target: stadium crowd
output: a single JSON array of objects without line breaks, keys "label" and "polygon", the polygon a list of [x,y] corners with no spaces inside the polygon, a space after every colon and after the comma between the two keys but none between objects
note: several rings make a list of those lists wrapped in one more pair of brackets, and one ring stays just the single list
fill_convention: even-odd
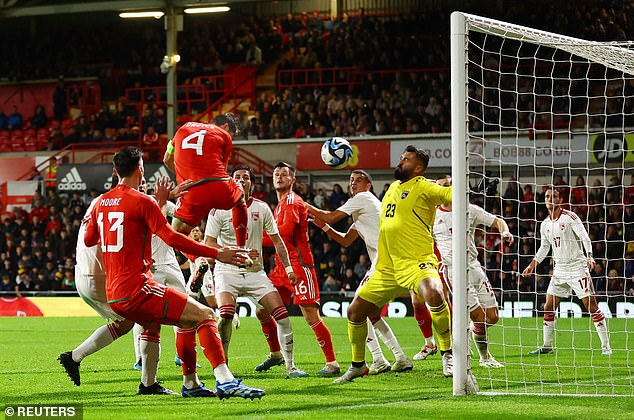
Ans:
[{"label": "stadium crowd", "polygon": [[[336,18],[318,12],[260,18],[250,16],[219,25],[199,20],[188,22],[186,31],[179,34],[179,84],[188,84],[197,76],[221,74],[226,66],[233,63],[254,64],[262,71],[340,67],[360,67],[366,72],[364,83],[328,88],[300,87],[272,89],[259,95],[252,111],[242,113],[245,138],[286,138],[444,132],[449,131],[449,52],[448,35],[449,9],[439,5],[410,12],[369,15],[362,10]],[[0,63],[0,74],[10,81],[68,77],[98,77],[104,99],[110,103],[96,113],[70,119],[70,115],[42,115],[41,106],[30,117],[0,108],[0,130],[40,127],[44,118],[50,131],[49,149],[58,149],[72,142],[95,142],[140,139],[150,131],[149,139],[165,133],[165,108],[147,103],[141,113],[121,99],[127,87],[160,86],[166,84],[158,66],[164,54],[162,46],[164,34],[160,25],[142,24],[142,31],[119,21],[115,32],[110,25],[92,27],[89,37],[76,35],[81,28],[73,26],[60,27],[55,37],[24,37],[17,31],[3,33],[11,60]],[[473,12],[516,23],[592,40],[624,40],[632,29],[634,8],[628,2],[566,2],[545,5],[547,10],[538,14],[526,3],[517,3],[500,11],[484,4]],[[535,123],[528,113],[521,112],[509,122],[524,128]],[[487,114],[470,122],[476,127],[491,120],[498,121],[500,116]],[[532,109],[546,104],[517,103],[517,109]],[[186,121],[195,115],[181,115],[180,121]],[[298,86],[311,80],[296,79]],[[69,45],[62,51],[54,45]]]},{"label": "stadium crowd", "polygon": [[[186,83],[196,76],[218,74],[230,63],[254,64],[263,72],[267,67],[279,70],[362,66],[367,72],[362,83],[340,87],[287,88],[262,92],[257,98],[252,115],[242,114],[245,138],[288,138],[446,132],[450,131],[448,31],[449,10],[439,6],[406,13],[367,15],[363,10],[337,19],[317,12],[258,19],[251,16],[226,25],[210,25],[204,21],[189,21],[187,30],[179,34],[180,83]],[[64,27],[53,37],[24,38],[20,32],[2,32],[10,59],[0,63],[0,75],[13,82],[35,79],[98,76],[105,97],[112,100],[98,112],[71,120],[64,109],[48,116],[40,105],[30,116],[22,116],[14,106],[5,114],[0,108],[0,130],[49,128],[48,149],[55,150],[76,142],[102,143],[143,138],[144,145],[154,145],[167,132],[165,110],[161,105],[146,105],[140,113],[120,98],[126,87],[161,85],[165,83],[157,65],[163,57],[163,29],[155,25],[130,28],[121,23],[120,30],[96,26],[88,36],[77,36],[79,28]],[[3,215],[0,233],[7,241],[0,241],[2,290],[12,290],[19,281],[22,290],[64,290],[73,288],[74,243],[87,198],[74,194],[67,198],[50,189],[46,197],[35,197],[31,213],[15,210]],[[608,186],[588,184],[579,176],[571,188],[561,176],[556,181],[570,207],[587,225],[598,263],[592,274],[599,293],[634,289],[634,185],[623,189],[617,176]],[[536,248],[536,222],[547,216],[542,193],[511,179],[501,196],[480,201],[488,211],[504,217],[518,241],[510,248],[502,243],[496,234],[479,232],[482,260],[494,289],[544,292],[547,286],[546,264],[540,266],[537,278],[523,279],[517,273],[529,262]],[[546,10],[539,13],[528,3],[516,2],[502,11],[486,9],[487,16],[591,40],[625,40],[634,28],[634,8],[629,2],[576,2],[571,0],[545,5]],[[322,289],[332,292],[353,291],[370,263],[360,240],[345,250],[312,225],[309,232]],[[296,192],[318,208],[335,209],[349,197],[339,183],[328,192],[297,184]],[[260,185],[253,195],[274,204],[274,196]],[[518,120],[517,125],[530,124],[531,120]],[[84,57],[94,57],[93,62],[85,62]],[[69,45],[62,51],[55,45]],[[181,121],[194,117],[186,114]]]},{"label": "stadium crowd", "polygon": [[[45,197],[36,193],[29,213],[17,207],[1,215],[0,235],[4,240],[0,242],[0,275],[3,279],[0,292],[14,294],[16,290],[38,292],[74,290],[75,243],[79,226],[87,205],[98,194],[95,190],[84,196],[76,192],[69,194],[58,194],[55,189],[49,189]],[[555,184],[568,204],[566,207],[575,212],[587,226],[597,264],[591,273],[595,289],[599,295],[616,293],[634,295],[634,177],[629,186],[623,188],[621,180],[614,177],[606,188],[597,179],[592,187],[587,187],[583,177],[578,177],[572,189],[561,176],[556,176]],[[519,274],[522,268],[527,266],[539,244],[539,222],[548,215],[544,202],[544,191],[533,193],[531,185],[522,185],[514,179],[509,179],[502,194],[489,190],[486,195],[474,193],[473,202],[507,221],[510,231],[518,240],[512,245],[504,244],[496,231],[476,230],[476,238],[481,262],[496,293],[546,292],[550,276],[551,264],[540,264],[534,277],[522,278]],[[347,248],[341,246],[313,224],[309,224],[309,238],[321,290],[325,293],[343,294],[351,297],[371,264],[363,241],[356,241]],[[297,182],[293,190],[307,202],[321,209],[334,210],[346,202],[350,196],[339,183],[333,184],[331,190],[320,188],[314,191],[311,185]],[[275,194],[263,184],[255,184],[253,197],[263,200],[273,207],[277,204]],[[265,268],[268,273],[274,263],[274,249],[265,247]],[[339,231],[346,232],[351,222],[347,217],[332,227]],[[183,270],[188,271],[188,264],[183,264]]]}]

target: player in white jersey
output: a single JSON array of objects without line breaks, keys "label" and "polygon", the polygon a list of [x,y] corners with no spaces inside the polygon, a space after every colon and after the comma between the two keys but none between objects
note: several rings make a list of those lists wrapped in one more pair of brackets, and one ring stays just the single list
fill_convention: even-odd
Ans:
[{"label": "player in white jersey", "polygon": [[[73,350],[59,355],[58,359],[75,385],[80,386],[80,378],[79,367],[82,360],[88,356],[111,344],[114,340],[127,333],[133,328],[134,322],[124,319],[113,311],[107,303],[105,287],[105,275],[101,247],[97,245],[92,247],[86,247],[83,240],[86,230],[86,221],[82,221],[78,234],[76,249],[75,281],[77,290],[81,298],[109,323],[96,329],[91,336]],[[147,362],[141,369],[142,380],[138,390],[138,394],[159,394],[172,395],[177,393],[163,387],[157,382],[145,386],[149,377],[154,377],[158,366],[158,357],[155,361]],[[86,214],[90,214],[94,205],[98,200],[94,199],[88,207]],[[138,357],[147,357],[147,353],[141,348]],[[175,191],[177,195],[180,190]]]},{"label": "player in white jersey", "polygon": [[[349,186],[352,197],[345,204],[333,211],[323,210],[306,203],[309,214],[313,216],[313,223],[324,231],[329,237],[346,248],[360,236],[364,241],[372,265],[365,275],[361,283],[365,283],[374,271],[376,266],[379,230],[379,216],[381,209],[381,203],[371,191],[372,187],[372,178],[366,171],[356,169],[350,173]],[[368,335],[366,344],[372,355],[373,362],[369,369],[369,374],[379,374],[391,370],[397,372],[411,370],[414,366],[402,349],[391,328],[379,314],[368,319],[372,328],[368,328]],[[337,231],[329,226],[348,216],[352,217],[353,223],[345,234]],[[393,365],[389,364],[382,351],[376,335],[390,348],[396,359]]]},{"label": "player in white jersey", "polygon": [[[247,240],[247,248],[258,250],[259,254],[250,267],[241,268],[216,261],[214,265],[214,276],[216,300],[219,306],[220,318],[218,329],[226,355],[227,355],[232,334],[232,323],[236,309],[236,297],[247,296],[273,316],[279,326],[278,337],[281,344],[281,354],[271,354],[270,357],[277,360],[283,357],[286,367],[286,378],[304,377],[309,376],[294,365],[293,332],[288,312],[280,295],[264,271],[262,256],[262,244],[264,230],[272,241],[292,283],[299,281],[292,269],[286,246],[281,238],[272,212],[268,204],[250,196],[251,190],[252,174],[250,168],[238,165],[234,170],[232,176],[234,180],[242,185],[248,209]],[[205,244],[209,246],[213,244],[222,244],[226,246],[236,246],[236,239],[232,221],[232,210],[213,209],[209,214],[205,231]]]},{"label": "player in white jersey", "polygon": [[[474,238],[475,231],[478,226],[494,227],[500,232],[502,239],[510,244],[514,242],[513,236],[509,231],[507,223],[501,218],[496,216],[473,204],[468,204],[469,220],[468,243],[468,262],[469,273],[467,295],[467,302],[472,324],[472,333],[480,358],[480,365],[493,368],[504,367],[490,353],[488,347],[487,328],[496,323],[499,318],[497,301],[487,277],[477,258],[478,254]],[[443,204],[438,207],[435,216],[433,234],[436,246],[440,254],[444,272],[444,276],[450,287],[453,282],[452,233],[452,206]],[[451,186],[451,178],[447,177],[437,181],[440,185]]]},{"label": "player in white jersey", "polygon": [[604,316],[598,306],[594,294],[594,288],[589,271],[595,267],[591,241],[580,219],[576,214],[561,207],[561,199],[559,191],[551,186],[545,193],[546,206],[549,214],[540,226],[541,244],[534,258],[522,273],[522,277],[528,277],[533,273],[537,265],[545,259],[551,249],[554,262],[553,274],[548,287],[544,311],[543,334],[543,346],[531,352],[531,354],[548,354],[553,353],[553,336],[555,328],[555,312],[562,298],[568,298],[572,291],[576,294],[590,314],[600,339],[602,347],[602,354],[607,355],[613,354],[609,342],[609,334]]},{"label": "player in white jersey", "polygon": [[[152,235],[151,243],[152,249],[152,269],[153,277],[156,282],[185,293],[185,280],[175,254],[174,249],[165,243],[161,238],[156,235]],[[157,188],[154,195],[165,216],[172,215],[176,206],[173,202],[168,201],[169,195],[168,193],[172,186],[169,182],[169,178],[161,178],[158,182],[163,183],[165,188]],[[135,324],[133,331],[136,362],[133,367],[137,370],[142,370],[142,364],[140,348],[140,340],[143,329],[140,325]],[[147,183],[144,177],[139,187],[139,191],[147,193]],[[174,191],[177,193],[185,189],[187,185],[183,184]],[[181,362],[177,354],[175,357],[175,364],[181,367]],[[174,332],[178,335],[179,328],[174,326]]]}]

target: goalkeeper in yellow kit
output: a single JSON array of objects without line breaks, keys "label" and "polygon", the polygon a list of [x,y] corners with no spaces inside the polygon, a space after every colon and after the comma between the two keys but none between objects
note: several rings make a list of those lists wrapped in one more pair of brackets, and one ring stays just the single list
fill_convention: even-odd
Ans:
[{"label": "goalkeeper in yellow kit", "polygon": [[434,253],[434,241],[432,235],[436,206],[451,203],[452,191],[450,187],[442,187],[422,176],[429,164],[429,155],[422,150],[410,145],[403,152],[394,174],[397,181],[393,182],[383,198],[379,224],[378,258],[375,271],[367,282],[360,287],[348,310],[348,334],[352,349],[352,364],[343,376],[335,380],[335,384],[349,382],[368,373],[368,368],[365,361],[365,343],[367,335],[367,318],[378,315],[385,304],[411,290],[415,291],[429,306],[441,353],[443,357],[443,372],[445,376],[452,376],[453,360],[451,350],[451,324],[449,307],[444,298],[442,284],[438,274],[438,260]]}]

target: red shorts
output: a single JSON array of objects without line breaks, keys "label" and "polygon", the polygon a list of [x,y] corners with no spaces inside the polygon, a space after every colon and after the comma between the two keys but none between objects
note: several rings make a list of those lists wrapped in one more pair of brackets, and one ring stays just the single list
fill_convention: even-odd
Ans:
[{"label": "red shorts", "polygon": [[186,194],[178,199],[174,217],[191,226],[197,226],[208,214],[213,209],[220,209],[227,210],[232,208],[240,199],[244,194],[242,186],[232,178],[226,180],[217,180],[209,181],[203,180],[188,189]]},{"label": "red shorts", "polygon": [[167,287],[152,280],[147,280],[141,290],[128,299],[110,303],[110,307],[118,314],[140,325],[146,325],[150,323],[154,323],[174,325],[180,324],[181,316],[188,299],[187,295],[174,289]]},{"label": "red shorts", "polygon": [[276,265],[269,277],[274,285],[278,290],[285,304],[289,304],[293,296],[293,303],[299,305],[311,304],[315,303],[320,304],[320,293],[316,273],[314,267],[306,267],[298,264],[293,266],[293,270],[300,280],[295,286],[291,285],[284,267]]}]

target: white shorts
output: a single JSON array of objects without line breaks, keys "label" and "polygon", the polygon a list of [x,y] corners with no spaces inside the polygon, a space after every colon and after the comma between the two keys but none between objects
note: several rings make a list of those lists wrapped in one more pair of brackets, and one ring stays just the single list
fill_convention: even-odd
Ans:
[{"label": "white shorts", "polygon": [[[486,275],[480,264],[469,265],[469,273],[467,299],[468,308],[470,312],[481,305],[484,308],[497,308],[498,304],[495,295]],[[445,277],[451,290],[453,290],[453,283],[452,266],[448,265],[444,265],[445,271]]]},{"label": "white shorts", "polygon": [[224,292],[232,294],[235,298],[239,296],[247,296],[258,302],[265,296],[273,292],[277,292],[277,290],[273,285],[263,270],[256,272],[249,272],[237,273],[225,271],[214,272],[216,286],[215,290],[217,295]]},{"label": "white shorts", "polygon": [[77,291],[82,299],[98,313],[103,318],[108,321],[122,321],[125,319],[114,312],[107,302],[105,286],[106,281],[105,276],[84,275],[77,272],[76,269],[75,282]]},{"label": "white shorts", "polygon": [[552,295],[562,298],[568,298],[573,291],[580,300],[593,294],[594,294],[594,288],[592,280],[588,270],[573,270],[562,273],[558,273],[553,275],[551,279],[546,293]]},{"label": "white shorts", "polygon": [[185,292],[185,280],[180,267],[176,264],[163,264],[154,266],[152,271],[154,280],[158,283],[177,290],[181,292]]}]

